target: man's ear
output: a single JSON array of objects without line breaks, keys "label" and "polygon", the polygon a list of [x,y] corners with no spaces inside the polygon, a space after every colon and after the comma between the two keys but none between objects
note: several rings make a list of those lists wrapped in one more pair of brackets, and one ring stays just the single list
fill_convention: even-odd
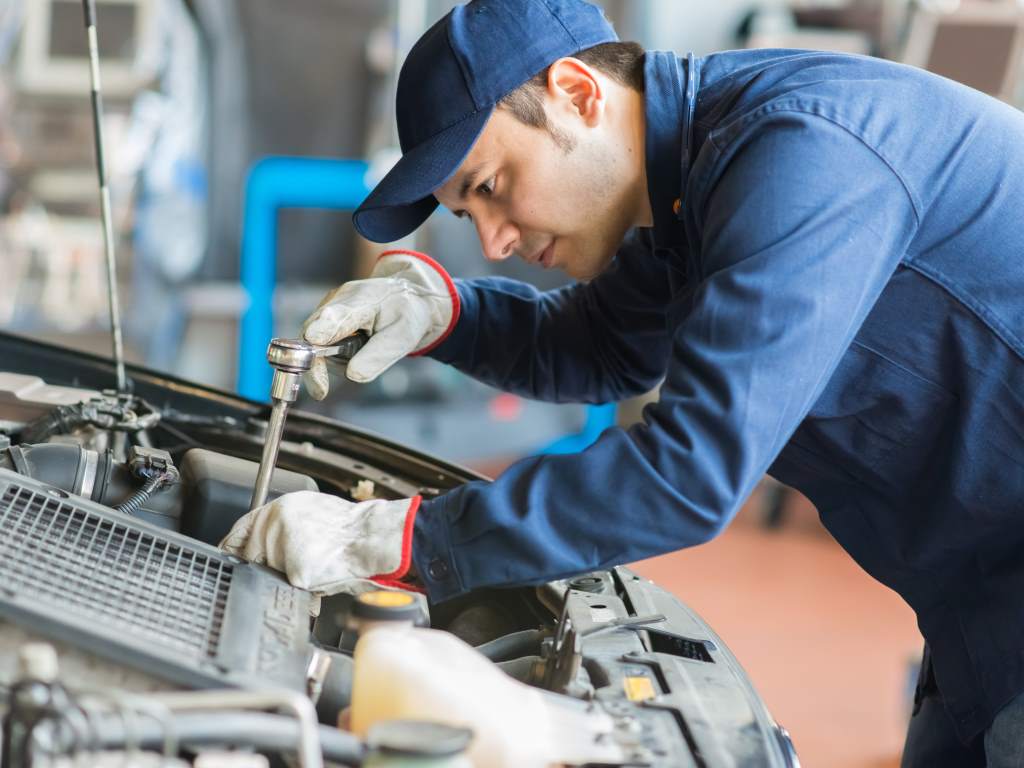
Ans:
[{"label": "man's ear", "polygon": [[603,116],[605,105],[605,96],[599,76],[595,70],[576,58],[563,57],[551,64],[548,74],[548,94],[558,101],[564,102],[589,127],[597,126]]}]

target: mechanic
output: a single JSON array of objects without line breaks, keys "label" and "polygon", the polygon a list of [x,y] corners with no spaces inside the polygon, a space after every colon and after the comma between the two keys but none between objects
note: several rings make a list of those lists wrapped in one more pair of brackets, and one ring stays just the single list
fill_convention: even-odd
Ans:
[{"label": "mechanic", "polygon": [[[403,64],[396,99],[402,157],[353,216],[358,231],[375,242],[393,242],[417,228],[440,203],[474,224],[487,259],[523,258],[581,281],[547,293],[502,277],[454,281],[428,256],[396,250],[382,255],[369,279],[350,282],[330,294],[304,326],[306,340],[325,345],[363,328],[373,335],[346,371],[352,380],[368,382],[402,356],[426,353],[495,386],[538,400],[598,403],[620,400],[661,385],[660,397],[630,429],[611,428],[581,454],[529,457],[491,482],[473,482],[431,500],[353,502],[309,492],[284,497],[245,516],[223,543],[231,551],[281,570],[297,585],[324,592],[354,589],[367,576],[401,584],[413,567],[434,602],[483,586],[533,584],[704,543],[721,531],[766,472],[809,496],[830,532],[870,574],[902,595],[915,610],[928,646],[903,762],[910,766],[1020,766],[1024,758],[1024,115],[990,97],[925,72],[872,58],[803,51],[740,51],[685,58],[620,42],[597,8],[579,0],[477,0],[455,9],[423,36]],[[327,394],[326,371],[318,367],[309,386],[317,397]]]}]

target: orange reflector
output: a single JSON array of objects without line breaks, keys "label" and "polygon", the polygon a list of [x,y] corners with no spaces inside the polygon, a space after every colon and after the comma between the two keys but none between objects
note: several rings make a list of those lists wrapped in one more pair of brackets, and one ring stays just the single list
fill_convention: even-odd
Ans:
[{"label": "orange reflector", "polygon": [[624,689],[628,699],[631,701],[643,701],[655,698],[656,694],[652,682],[648,677],[640,676],[626,676],[623,681]]}]

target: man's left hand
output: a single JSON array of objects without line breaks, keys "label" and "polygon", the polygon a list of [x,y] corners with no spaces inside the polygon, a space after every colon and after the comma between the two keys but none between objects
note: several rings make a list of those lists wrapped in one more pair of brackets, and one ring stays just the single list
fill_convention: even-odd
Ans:
[{"label": "man's left hand", "polygon": [[293,585],[324,595],[365,590],[365,580],[370,579],[383,586],[411,588],[400,581],[410,571],[413,524],[421,497],[397,500],[376,500],[354,503],[335,496],[309,491],[301,491],[285,495],[248,513],[237,521],[220,545],[228,553],[282,572]]}]

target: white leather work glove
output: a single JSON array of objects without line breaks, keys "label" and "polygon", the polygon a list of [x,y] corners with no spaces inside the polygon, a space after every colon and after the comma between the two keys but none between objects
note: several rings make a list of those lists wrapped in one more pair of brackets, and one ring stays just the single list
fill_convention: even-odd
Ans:
[{"label": "white leather work glove", "polygon": [[335,496],[310,491],[300,491],[286,494],[248,513],[237,521],[219,545],[222,549],[241,558],[283,572],[292,585],[323,595],[331,595],[341,592],[358,593],[366,590],[366,580],[371,579],[378,585],[408,589],[416,589],[401,581],[410,568],[413,525],[421,497],[397,500],[372,500],[355,504]]},{"label": "white leather work glove", "polygon": [[[363,383],[373,380],[402,357],[427,353],[445,339],[457,323],[460,307],[457,291],[449,274],[431,257],[412,251],[387,251],[380,256],[369,278],[346,283],[330,292],[303,325],[303,336],[310,344],[331,345],[363,329],[371,336],[361,350],[348,361],[346,376],[353,381]],[[326,363],[319,357],[305,376],[305,384],[312,397],[320,401],[327,395],[329,387]]]}]

